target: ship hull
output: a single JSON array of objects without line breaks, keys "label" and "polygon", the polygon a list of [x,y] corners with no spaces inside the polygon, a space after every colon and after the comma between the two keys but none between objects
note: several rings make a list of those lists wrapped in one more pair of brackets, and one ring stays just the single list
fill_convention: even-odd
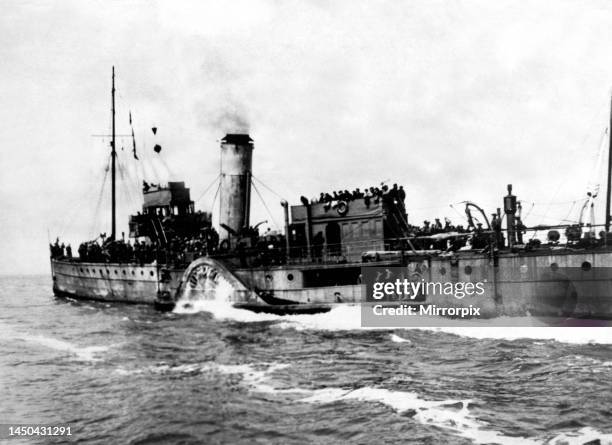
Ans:
[{"label": "ship hull", "polygon": [[[248,285],[262,289],[279,299],[290,300],[297,304],[358,304],[366,302],[365,287],[361,283],[362,267],[398,266],[407,271],[413,280],[429,283],[451,284],[462,283],[482,284],[484,291],[481,295],[458,296],[454,294],[430,294],[421,296],[423,303],[446,307],[479,307],[481,315],[487,318],[501,316],[521,317],[544,312],[562,315],[566,313],[577,318],[612,319],[612,249],[594,249],[544,249],[535,252],[501,253],[495,259],[477,252],[467,251],[448,256],[414,258],[401,263],[360,263],[340,265],[285,266],[263,270],[253,269],[239,269],[234,272]],[[318,275],[330,285],[317,282]],[[353,273],[347,275],[345,270],[353,268]]]},{"label": "ship hull", "polygon": [[[101,263],[83,262],[52,259],[51,264],[53,283],[53,291],[56,296],[112,302],[134,303],[141,304],[155,304],[162,289],[161,282],[162,267],[155,265],[143,265],[128,263]],[[170,281],[167,285],[171,293],[175,291],[183,274],[183,269],[169,270]]]},{"label": "ship hull", "polygon": [[[226,267],[221,262],[208,258],[200,258],[185,269],[149,265],[109,263],[104,264],[62,260],[51,260],[55,295],[75,298],[132,303],[156,304],[166,310],[171,309],[180,296],[180,289],[193,285],[197,295],[197,277],[223,276],[232,278],[234,288],[241,287],[227,297],[229,303],[252,311],[286,313],[317,312],[336,304],[359,304],[366,301],[364,287],[361,283],[361,267],[396,266],[404,268],[418,281],[441,283],[483,283],[484,293],[458,298],[454,295],[425,295],[421,303],[447,307],[479,307],[483,317],[531,315],[539,309],[533,304],[543,300],[552,304],[552,312],[565,311],[568,297],[572,305],[570,315],[579,318],[612,319],[612,274],[608,273],[612,265],[612,250],[574,250],[567,249],[525,253],[502,253],[495,260],[485,255],[472,252],[461,252],[457,255],[413,258],[396,264],[392,262],[336,264],[287,265],[272,267],[243,269]],[[577,270],[571,277],[572,296],[567,294],[567,285],[559,296],[559,283],[549,277],[548,270]],[[216,298],[202,295],[203,299]]]}]

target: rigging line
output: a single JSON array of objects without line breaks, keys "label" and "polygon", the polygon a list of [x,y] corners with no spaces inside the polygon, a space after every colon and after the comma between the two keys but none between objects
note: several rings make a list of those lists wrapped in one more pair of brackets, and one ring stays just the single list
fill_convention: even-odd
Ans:
[{"label": "rigging line", "polygon": [[199,202],[204,196],[211,188],[217,181],[220,178],[221,174],[219,173],[215,178],[206,188],[202,193],[195,201],[195,202]]},{"label": "rigging line", "polygon": [[134,195],[134,190],[138,190],[138,187],[134,188],[134,183],[130,174],[128,167],[126,162],[119,162],[120,168],[121,179],[123,180],[123,185],[130,201],[130,204],[136,208],[138,207],[139,201]]},{"label": "rigging line", "polygon": [[431,205],[433,206],[417,207],[411,207],[410,210],[412,212],[418,210],[438,209],[445,209],[446,207],[446,205]]},{"label": "rigging line", "polygon": [[530,209],[529,209],[527,213],[523,219],[525,219],[526,220],[529,215],[530,215],[536,204],[532,202],[531,204],[532,204]]},{"label": "rigging line", "polygon": [[565,219],[559,219],[555,217],[551,216],[546,216],[539,214],[534,214],[534,216],[551,220],[558,221],[564,221],[572,224],[576,224],[579,222],[575,220]]},{"label": "rigging line", "polygon": [[98,216],[105,187],[108,176],[108,173],[110,169],[111,155],[109,155],[109,159],[105,171],[105,173],[100,191],[95,209],[94,214],[93,220],[91,224],[90,235],[95,234],[98,220]]},{"label": "rigging line", "polygon": [[290,201],[269,187],[259,179],[253,175],[251,173],[251,177],[256,180],[264,187],[274,194],[278,197],[288,202]]},{"label": "rigging line", "polygon": [[[587,131],[582,141],[577,148],[571,149],[566,154],[572,154],[579,149],[582,150],[583,146],[585,145],[590,132]],[[558,184],[552,196],[552,200],[556,197],[560,190],[563,185],[566,181],[565,179],[561,179]],[[601,114],[603,107],[599,108],[591,120],[598,119],[600,114]],[[556,157],[554,162],[555,162],[554,168],[558,168],[558,164],[562,161],[560,157]],[[544,211],[544,215],[548,215],[550,205],[548,205]],[[606,108],[607,110],[607,103]]]},{"label": "rigging line", "polygon": [[571,214],[574,208],[577,201],[577,200],[573,202],[572,205],[569,210],[566,216],[561,220],[567,220]]},{"label": "rigging line", "polygon": [[[140,161],[133,158],[132,156],[126,166],[127,171],[129,176],[132,180],[133,190],[135,190],[138,197],[140,198],[139,192],[142,188],[142,184],[138,169]],[[140,202],[140,199],[137,201]]]},{"label": "rigging line", "polygon": [[83,208],[83,203],[89,202],[95,198],[97,188],[92,184],[98,184],[102,179],[102,175],[104,174],[106,167],[102,168],[95,175],[96,180],[91,182],[88,187],[84,189],[80,195],[72,201],[72,207],[65,216],[58,228],[58,235],[65,235],[74,225],[78,219],[75,217],[78,211]]},{"label": "rigging line", "polygon": [[136,201],[133,196],[131,188],[128,183],[128,179],[126,179],[126,170],[124,165],[122,162],[118,162],[118,166],[119,174],[123,188],[128,199],[128,205],[133,208],[137,208]]},{"label": "rigging line", "polygon": [[462,218],[460,219],[464,219],[464,218],[469,222],[467,219],[467,215],[463,214],[462,214],[455,208],[453,204],[448,205]]},{"label": "rigging line", "polygon": [[561,205],[570,204],[578,200],[580,200],[584,199],[584,196],[581,196],[567,201],[549,202],[532,202],[532,204],[537,205]]},{"label": "rigging line", "polygon": [[213,200],[211,207],[211,213],[214,208],[215,203],[221,187],[221,182],[220,180],[215,194]]},{"label": "rigging line", "polygon": [[278,230],[280,230],[280,227],[276,221],[272,213],[269,209],[258,189],[256,185],[252,182],[253,187],[259,197],[272,220],[272,221]]}]

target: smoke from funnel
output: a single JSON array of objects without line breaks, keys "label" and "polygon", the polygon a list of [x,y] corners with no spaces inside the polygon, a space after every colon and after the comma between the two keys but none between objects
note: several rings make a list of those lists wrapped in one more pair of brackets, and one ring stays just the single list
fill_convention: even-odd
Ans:
[{"label": "smoke from funnel", "polygon": [[208,100],[198,111],[202,125],[215,134],[248,134],[250,130],[248,115],[244,106],[240,105],[238,101],[229,101],[221,95],[214,95],[217,96]]}]

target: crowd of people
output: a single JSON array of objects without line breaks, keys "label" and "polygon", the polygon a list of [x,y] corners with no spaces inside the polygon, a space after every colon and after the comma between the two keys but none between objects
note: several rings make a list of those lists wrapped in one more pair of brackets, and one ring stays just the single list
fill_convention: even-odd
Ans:
[{"label": "crowd of people", "polygon": [[402,186],[395,184],[390,188],[385,184],[381,184],[381,187],[367,187],[362,190],[359,188],[354,189],[352,192],[348,190],[341,190],[330,193],[320,193],[319,197],[313,199],[309,202],[313,204],[320,203],[331,203],[335,201],[345,201],[347,202],[363,198],[367,206],[371,202],[378,203],[386,198],[394,199],[401,203],[403,203],[406,197],[406,193]]},{"label": "crowd of people", "polygon": [[50,243],[49,246],[52,259],[53,258],[72,258],[72,249],[70,244],[65,245],[64,243],[60,243],[57,237],[55,243]]},{"label": "crowd of people", "polygon": [[433,225],[429,220],[425,220],[422,226],[409,225],[409,232],[412,236],[419,237],[424,237],[437,234],[444,233],[458,232],[459,233],[466,233],[469,231],[461,225],[454,226],[449,218],[444,218],[444,224],[442,224],[441,219],[435,217]]},{"label": "crowd of people", "polygon": [[[200,256],[213,253],[219,251],[219,236],[214,228],[209,228],[192,237],[175,237],[163,246],[155,241],[125,241],[124,239],[114,240],[104,234],[93,240],[81,243],[78,249],[78,257],[80,261],[101,262],[136,263],[145,264],[154,262],[182,264]],[[65,246],[57,238],[54,244],[50,244],[51,257],[58,259],[63,258],[72,259],[72,250],[69,244]]]}]

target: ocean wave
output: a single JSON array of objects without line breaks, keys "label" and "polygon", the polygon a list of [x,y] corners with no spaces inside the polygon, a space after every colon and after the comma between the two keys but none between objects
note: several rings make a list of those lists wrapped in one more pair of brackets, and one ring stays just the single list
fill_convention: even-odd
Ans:
[{"label": "ocean wave", "polygon": [[289,367],[289,364],[277,363],[242,364],[234,365],[220,364],[213,362],[172,366],[161,364],[148,370],[156,373],[206,371],[213,370],[222,374],[240,374],[244,385],[251,391],[259,393],[293,395],[295,403],[326,404],[341,402],[352,402],[356,401],[385,404],[400,414],[406,415],[419,423],[438,427],[479,444],[495,443],[504,445],[535,444],[561,445],[566,437],[582,437],[586,438],[596,435],[600,438],[605,437],[593,430],[560,435],[551,440],[523,437],[509,436],[490,428],[487,424],[475,418],[469,411],[472,399],[461,400],[451,399],[436,401],[422,399],[417,393],[392,390],[368,386],[349,390],[343,388],[331,387],[319,389],[293,388],[277,388],[273,381],[273,373]]},{"label": "ocean wave", "polygon": [[[462,437],[478,444],[525,445],[564,445],[583,444],[592,440],[599,440],[602,445],[612,443],[612,435],[602,433],[590,427],[585,427],[573,432],[554,433],[553,437],[526,437],[510,436],[494,429],[488,424],[476,418],[469,410],[474,401],[467,399],[426,400],[414,392],[398,391],[369,386],[352,389],[333,387],[311,389],[296,387],[278,388],[273,379],[275,372],[290,367],[289,363],[223,364],[211,362],[179,364],[175,365],[160,363],[154,366],[129,370],[120,368],[115,371],[122,375],[131,375],[147,373],[161,374],[176,373],[194,373],[213,372],[226,375],[240,375],[242,383],[249,391],[274,395],[277,394],[288,395],[294,403],[323,404],[364,402],[384,404],[400,414],[422,424],[439,427],[458,437]],[[406,340],[397,335],[397,339]]]},{"label": "ocean wave", "polygon": [[385,404],[400,414],[407,414],[413,419],[421,424],[435,426],[451,431],[458,436],[466,438],[480,444],[496,443],[506,445],[522,444],[526,445],[542,443],[536,440],[523,437],[512,437],[491,429],[471,415],[468,408],[472,400],[453,400],[431,401],[420,398],[416,393],[397,391],[372,387],[364,387],[349,391],[339,388],[328,388],[314,391],[312,395],[299,401],[306,403],[314,403],[327,404],[342,401],[353,400]]},{"label": "ocean wave", "polygon": [[596,445],[612,445],[612,434],[607,434],[590,427],[584,427],[577,431],[561,433],[553,438],[545,442],[545,445],[585,445],[589,444]]},{"label": "ocean wave", "polygon": [[66,341],[40,335],[22,335],[15,338],[32,343],[47,347],[51,349],[68,353],[83,361],[98,361],[102,360],[101,354],[105,353],[115,345],[93,346],[80,347]]},{"label": "ocean wave", "polygon": [[104,345],[80,346],[67,341],[48,336],[32,334],[23,331],[7,323],[0,322],[0,338],[22,341],[35,345],[42,346],[54,350],[64,352],[82,361],[98,361],[102,360],[101,355],[117,345]]},{"label": "ocean wave", "polygon": [[407,339],[406,339],[395,334],[391,334],[390,337],[390,338],[392,342],[401,343],[406,343],[411,344],[412,342],[411,340]]},{"label": "ocean wave", "polygon": [[211,361],[197,363],[173,364],[162,363],[144,368],[126,369],[122,367],[116,369],[114,373],[124,376],[147,374],[199,374],[211,372],[226,375],[238,374],[242,376],[242,380],[247,387],[258,392],[262,392],[273,393],[278,391],[267,383],[269,379],[269,374],[279,370],[291,366],[287,364],[275,363],[243,364],[222,364]]}]

